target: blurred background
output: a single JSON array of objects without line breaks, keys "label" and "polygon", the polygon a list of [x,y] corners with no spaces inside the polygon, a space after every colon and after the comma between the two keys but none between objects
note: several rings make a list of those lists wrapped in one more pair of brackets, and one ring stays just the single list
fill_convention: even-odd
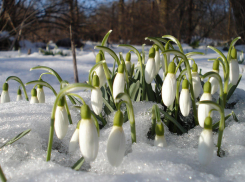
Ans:
[{"label": "blurred background", "polygon": [[109,43],[116,43],[139,44],[145,43],[145,37],[160,37],[167,34],[173,35],[183,43],[194,45],[200,42],[208,39],[217,40],[219,44],[226,44],[239,35],[243,38],[239,43],[244,43],[245,37],[245,0],[85,0],[0,0],[0,50],[12,50],[13,47],[18,48],[18,42],[22,40],[29,40],[33,42],[40,42],[47,43],[51,40],[59,46],[63,44],[71,45],[70,40],[74,38],[74,44],[78,47],[82,47],[84,41],[88,40],[97,42],[102,40],[103,36],[111,29],[114,30],[109,39]]}]

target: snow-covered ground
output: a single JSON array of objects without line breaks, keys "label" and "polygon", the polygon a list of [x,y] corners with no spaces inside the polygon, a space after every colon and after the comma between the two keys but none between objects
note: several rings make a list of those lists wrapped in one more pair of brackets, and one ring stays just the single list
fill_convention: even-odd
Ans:
[{"label": "snow-covered ground", "polygon": [[[151,122],[150,115],[148,111],[154,103],[148,102],[133,103],[136,121],[137,139],[137,143],[131,144],[129,121],[123,125],[126,137],[127,148],[125,156],[121,165],[118,168],[110,166],[106,154],[107,139],[111,129],[114,113],[107,118],[109,124],[101,130],[100,135],[99,152],[96,160],[89,164],[85,162],[79,171],[75,171],[70,168],[81,156],[79,148],[72,154],[68,153],[69,141],[73,133],[80,118],[79,112],[76,108],[70,107],[74,124],[69,126],[68,132],[66,136],[63,140],[58,140],[54,134],[53,148],[50,162],[46,162],[46,155],[49,133],[50,119],[52,107],[55,97],[51,91],[45,88],[46,100],[46,104],[35,104],[31,105],[26,101],[15,102],[17,90],[19,85],[16,81],[9,81],[9,89],[12,102],[3,104],[0,104],[0,146],[5,142],[23,131],[30,128],[31,132],[23,138],[11,145],[5,147],[0,150],[0,164],[6,176],[9,181],[21,181],[25,182],[40,181],[50,182],[59,181],[122,181],[218,181],[222,182],[227,181],[244,181],[245,174],[245,81],[244,65],[240,65],[240,71],[243,76],[239,86],[230,100],[230,102],[237,102],[233,110],[234,110],[240,122],[236,122],[231,118],[227,120],[227,127],[225,128],[222,148],[225,152],[225,156],[222,158],[217,157],[214,150],[212,162],[207,166],[201,166],[198,161],[197,155],[198,139],[202,129],[197,126],[186,134],[180,136],[170,133],[165,126],[165,135],[168,145],[166,148],[153,147],[153,141],[147,139],[146,135],[149,130]],[[32,48],[32,55],[27,55],[27,47],[19,53],[18,51],[0,52],[0,84],[3,84],[8,76],[17,76],[25,83],[33,80],[37,80],[44,71],[38,70],[29,71],[31,67],[41,65],[50,67],[57,71],[63,79],[69,81],[70,83],[74,82],[72,56],[44,56],[38,53],[38,49]],[[93,49],[95,43],[88,42],[83,51],[77,50],[77,60],[79,79],[80,83],[88,80],[88,75],[89,71],[95,63],[95,54],[99,51]],[[205,73],[212,70],[212,62],[208,62],[207,59],[219,57],[216,53],[209,49],[206,56],[193,56],[202,72]],[[51,75],[45,75],[41,78],[49,83],[58,91],[59,89],[59,83],[55,77]],[[90,106],[90,92],[86,91],[78,92]],[[117,53],[122,52],[125,56],[129,49],[119,48],[114,45],[112,49]],[[109,54],[106,54],[106,58],[109,68],[113,68],[113,60]],[[193,51],[191,47],[183,45],[184,50],[187,52]],[[29,98],[31,89],[35,85],[28,85],[27,88]],[[205,52],[205,47],[202,46],[194,51]],[[136,63],[137,59],[136,55],[132,54],[132,62]],[[214,143],[217,143],[217,133],[214,133]],[[245,46],[238,46],[238,50],[245,50]],[[218,121],[218,113],[215,113],[214,121]],[[144,47],[147,53],[151,46]],[[226,109],[226,114],[229,114],[232,110]],[[140,50],[142,46],[135,46]],[[216,93],[215,98],[219,97]]]}]

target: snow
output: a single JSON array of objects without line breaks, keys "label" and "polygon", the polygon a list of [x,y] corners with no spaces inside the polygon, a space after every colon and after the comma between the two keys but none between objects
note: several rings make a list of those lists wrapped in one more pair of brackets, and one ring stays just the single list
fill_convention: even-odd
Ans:
[{"label": "snow", "polygon": [[[131,135],[129,122],[122,125],[126,136],[126,153],[122,163],[119,167],[113,167],[109,164],[106,153],[107,139],[112,127],[114,113],[107,117],[108,124],[100,131],[99,148],[99,152],[96,161],[89,163],[84,163],[82,167],[79,171],[75,171],[70,168],[81,156],[79,146],[74,153],[68,154],[68,148],[70,139],[80,118],[79,111],[69,103],[72,119],[74,124],[69,125],[68,132],[64,139],[60,140],[54,135],[53,148],[50,162],[46,162],[46,153],[48,142],[51,111],[55,98],[52,92],[44,87],[44,91],[46,96],[46,103],[42,104],[31,104],[26,101],[15,102],[16,94],[19,84],[14,81],[9,81],[9,91],[12,102],[3,104],[0,104],[0,146],[5,142],[25,130],[30,128],[31,132],[27,135],[13,144],[5,147],[0,150],[0,164],[8,180],[24,182],[41,181],[51,182],[56,181],[116,181],[120,182],[129,181],[210,181],[214,182],[235,181],[244,181],[245,173],[245,134],[245,124],[244,120],[245,116],[245,73],[243,72],[243,76],[241,82],[230,101],[237,101],[234,110],[240,122],[236,122],[230,117],[227,122],[222,143],[222,148],[225,152],[225,156],[222,158],[217,157],[214,150],[212,162],[207,166],[203,166],[199,164],[197,151],[199,135],[203,129],[199,126],[192,129],[186,134],[180,136],[170,133],[165,126],[165,137],[168,144],[166,148],[155,147],[152,140],[147,139],[146,135],[149,130],[151,123],[149,111],[154,103],[150,102],[133,102],[135,115],[137,135],[137,143],[131,145]],[[1,63],[0,72],[0,83],[3,84],[8,76],[17,76],[25,83],[32,80],[37,80],[44,71],[40,70],[29,71],[31,67],[39,65],[51,67],[59,73],[62,79],[69,81],[70,83],[74,82],[72,60],[72,56],[44,56],[38,53],[38,49],[30,55],[27,55],[27,48],[24,48],[19,55],[18,51],[0,51],[0,58]],[[88,41],[82,52],[77,48],[77,58],[79,81],[82,83],[88,80],[88,75],[89,71],[95,63],[95,54],[99,51],[92,49],[97,44]],[[204,56],[193,56],[203,74],[212,69],[212,62],[206,61],[210,58],[215,58],[219,56],[208,48],[208,54]],[[59,83],[55,77],[51,75],[44,75],[42,78],[53,86],[58,92],[59,88]],[[89,91],[80,91],[79,93],[84,99],[87,104],[91,105]],[[129,49],[119,48],[113,45],[113,49],[116,53],[123,52],[124,57]],[[110,69],[113,67],[113,59],[106,53],[106,60]],[[194,51],[188,45],[184,45],[184,51]],[[30,92],[34,85],[29,85],[26,87],[30,98]],[[215,112],[213,120],[218,122],[219,114]],[[137,59],[136,55],[132,54],[132,62],[136,63]],[[204,46],[200,46],[196,51],[204,52]],[[214,143],[216,144],[218,135],[214,132]],[[227,109],[224,111],[228,114],[233,110]],[[144,47],[147,53],[151,46]],[[140,50],[142,46],[134,46]],[[240,65],[241,72],[244,65]],[[30,46],[30,41],[25,44]],[[245,49],[241,45],[239,49]],[[219,72],[223,77],[223,71]],[[218,97],[217,93],[214,97]]]}]

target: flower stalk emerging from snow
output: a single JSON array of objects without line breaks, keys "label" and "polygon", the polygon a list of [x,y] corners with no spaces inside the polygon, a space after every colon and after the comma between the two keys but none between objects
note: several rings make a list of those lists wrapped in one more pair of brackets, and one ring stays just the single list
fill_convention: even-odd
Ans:
[{"label": "flower stalk emerging from snow", "polygon": [[204,128],[199,138],[198,151],[198,156],[199,162],[203,165],[208,165],[211,161],[213,156],[214,146],[213,140],[212,125],[212,118],[208,116],[209,117],[206,117],[204,124]]},{"label": "flower stalk emerging from snow", "polygon": [[19,88],[17,92],[17,96],[16,101],[18,101],[23,100],[22,93],[21,89]]},{"label": "flower stalk emerging from snow", "polygon": [[229,63],[229,67],[230,71],[229,70],[230,75],[229,73],[230,82],[232,85],[236,85],[238,81],[239,77],[239,67],[237,59],[237,52],[235,48],[233,46],[233,48],[231,52],[231,59]]},{"label": "flower stalk emerging from snow", "polygon": [[162,90],[162,98],[164,105],[166,105],[168,107],[173,104],[175,98],[176,88],[176,80],[175,69],[176,67],[174,62],[171,62],[168,67],[168,73],[163,83]]},{"label": "flower stalk emerging from snow", "polygon": [[100,80],[98,76],[96,75],[94,75],[93,78],[93,85],[95,88],[96,89],[92,89],[91,94],[91,104],[92,108],[95,113],[95,114],[99,115],[101,113],[102,109],[103,102],[102,93],[99,86],[100,86]]},{"label": "flower stalk emerging from snow", "polygon": [[145,67],[145,80],[147,84],[150,84],[153,80],[156,74],[156,69],[154,57],[155,57],[155,48],[152,47],[149,51],[149,57],[147,63]]},{"label": "flower stalk emerging from snow", "polygon": [[81,122],[79,128],[79,142],[80,150],[85,160],[85,161],[90,162],[94,161],[96,158],[98,153],[99,143],[99,139],[96,127],[93,120],[91,118],[91,111],[89,107],[90,106],[84,105],[81,108],[81,118],[82,116]]},{"label": "flower stalk emerging from snow", "polygon": [[31,91],[31,97],[30,104],[39,103],[37,96],[37,91],[34,87]]},{"label": "flower stalk emerging from snow", "polygon": [[180,110],[183,116],[188,116],[190,111],[191,105],[191,101],[189,91],[189,84],[187,79],[185,79],[182,83],[182,90],[181,90],[179,103],[180,105]]},{"label": "flower stalk emerging from snow", "polygon": [[5,82],[3,85],[3,90],[1,96],[1,103],[11,102],[10,101],[10,99],[8,89],[8,83]]},{"label": "flower stalk emerging from snow", "polygon": [[112,129],[108,138],[107,145],[107,154],[108,160],[111,165],[116,167],[120,165],[123,159],[125,153],[126,147],[126,143],[124,131],[122,127],[123,121],[123,115],[121,111],[119,110],[118,110],[115,115]]}]

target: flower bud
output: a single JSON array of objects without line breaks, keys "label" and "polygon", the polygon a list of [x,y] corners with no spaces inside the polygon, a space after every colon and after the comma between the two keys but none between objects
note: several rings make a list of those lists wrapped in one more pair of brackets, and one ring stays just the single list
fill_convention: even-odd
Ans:
[{"label": "flower bud", "polygon": [[154,57],[155,57],[155,49],[153,48],[152,47],[149,51],[149,56],[145,69],[145,80],[147,84],[150,84],[153,80],[156,74],[156,69]]},{"label": "flower bud", "polygon": [[191,103],[191,101],[189,91],[189,84],[187,79],[185,79],[182,83],[182,89],[180,95],[179,103],[180,107],[180,110],[183,116],[188,116],[190,111]]},{"label": "flower bud", "polygon": [[8,89],[8,83],[4,83],[3,86],[3,90],[1,96],[1,103],[11,102],[10,101],[10,99]]}]

